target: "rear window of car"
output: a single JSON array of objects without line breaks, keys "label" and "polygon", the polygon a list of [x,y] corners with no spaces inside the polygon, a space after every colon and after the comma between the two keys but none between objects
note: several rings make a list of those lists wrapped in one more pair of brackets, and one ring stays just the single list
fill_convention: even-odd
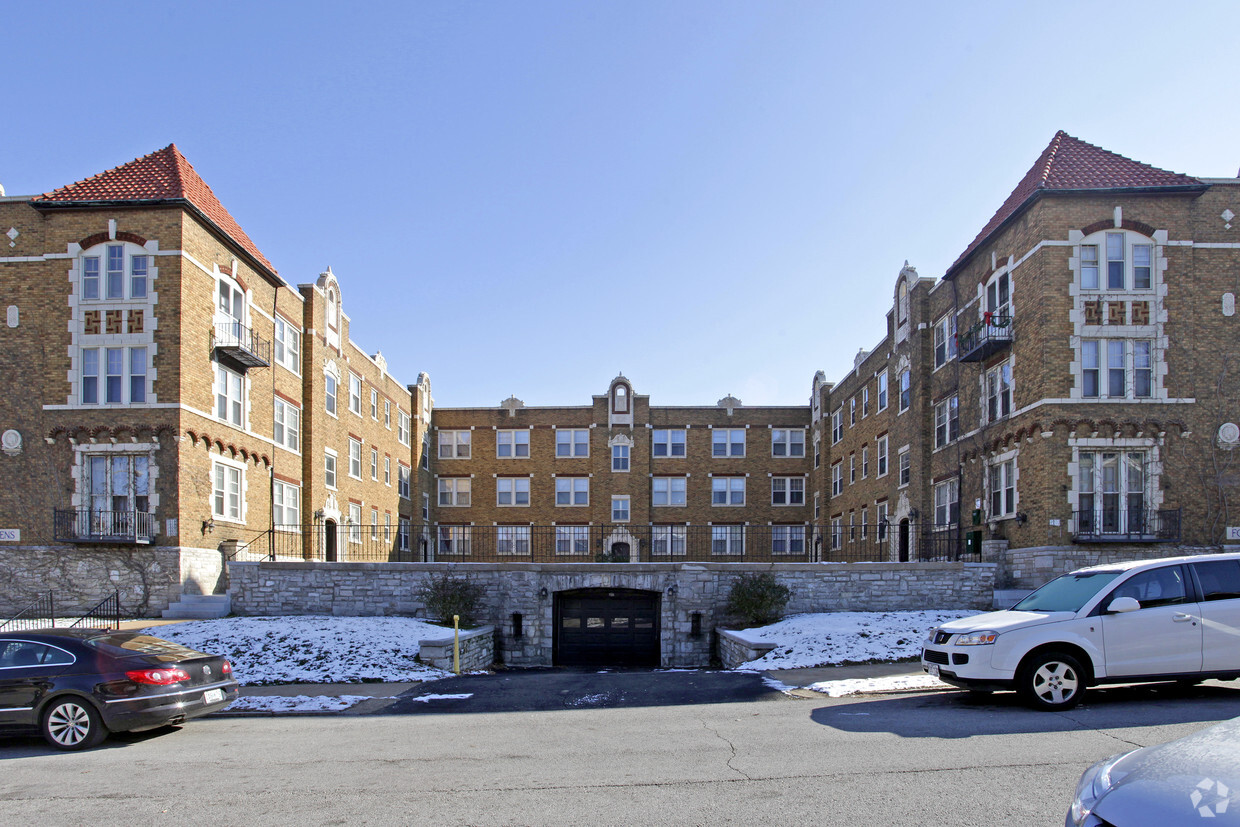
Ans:
[{"label": "rear window of car", "polygon": [[1085,604],[1108,584],[1121,575],[1121,571],[1102,571],[1064,575],[1049,582],[1015,605],[1012,610],[1017,611],[1052,612],[1075,612],[1080,610]]},{"label": "rear window of car", "polygon": [[146,635],[108,634],[87,639],[85,643],[110,655],[120,657],[139,655],[153,655],[181,659],[202,657],[203,653],[170,641]]}]

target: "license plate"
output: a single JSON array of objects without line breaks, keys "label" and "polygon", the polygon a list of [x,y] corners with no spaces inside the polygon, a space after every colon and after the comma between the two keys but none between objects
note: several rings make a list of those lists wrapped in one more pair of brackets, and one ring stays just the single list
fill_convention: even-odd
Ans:
[{"label": "license plate", "polygon": [[926,670],[931,676],[935,677],[939,677],[940,673],[940,668],[938,664],[930,663],[925,665]]},{"label": "license plate", "polygon": [[206,704],[216,703],[224,700],[224,694],[223,689],[216,689],[205,690],[203,697],[203,703]]}]

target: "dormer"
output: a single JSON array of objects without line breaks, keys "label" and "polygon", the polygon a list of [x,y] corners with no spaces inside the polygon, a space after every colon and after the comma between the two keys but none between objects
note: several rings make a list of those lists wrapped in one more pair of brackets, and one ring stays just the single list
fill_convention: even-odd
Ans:
[{"label": "dormer", "polygon": [[339,350],[341,345],[342,313],[342,305],[340,289],[337,279],[330,266],[319,276],[316,285],[325,295],[324,328],[324,334],[327,346]]},{"label": "dormer", "polygon": [[634,401],[631,383],[620,373],[611,383],[608,392],[608,408],[609,414],[608,421],[609,427],[623,426],[632,427],[634,420]]}]

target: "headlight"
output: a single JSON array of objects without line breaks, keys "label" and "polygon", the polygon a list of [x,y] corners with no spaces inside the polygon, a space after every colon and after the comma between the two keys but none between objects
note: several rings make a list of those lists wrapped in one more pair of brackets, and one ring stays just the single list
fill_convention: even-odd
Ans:
[{"label": "headlight", "polygon": [[998,635],[996,631],[987,630],[958,635],[954,642],[956,646],[985,645],[992,644],[996,642]]},{"label": "headlight", "polygon": [[1084,823],[1100,800],[1125,773],[1111,773],[1116,764],[1130,753],[1122,753],[1106,759],[1090,767],[1081,777],[1069,813],[1072,824],[1078,827]]}]

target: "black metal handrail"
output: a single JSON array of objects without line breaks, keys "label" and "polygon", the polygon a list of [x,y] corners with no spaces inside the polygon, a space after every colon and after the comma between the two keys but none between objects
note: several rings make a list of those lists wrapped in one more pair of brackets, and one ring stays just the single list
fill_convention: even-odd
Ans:
[{"label": "black metal handrail", "polygon": [[133,543],[150,544],[157,534],[157,525],[155,514],[133,510],[127,511],[101,511],[90,509],[54,509],[54,540],[61,542],[88,543]]},{"label": "black metal handrail", "polygon": [[91,628],[118,629],[121,616],[119,590],[100,602],[71,624],[70,628]]},{"label": "black metal handrail", "polygon": [[252,329],[236,321],[216,322],[214,328],[214,346],[225,351],[232,357],[248,367],[265,367],[271,364],[271,342],[261,337]]},{"label": "black metal handrail", "polygon": [[25,631],[54,625],[55,612],[54,607],[54,595],[52,590],[39,595],[36,599],[15,615],[0,624],[0,631]]},{"label": "black metal handrail", "polygon": [[958,334],[958,352],[960,361],[975,361],[979,358],[984,358],[1010,344],[1013,338],[1013,317],[1007,314],[1000,315],[987,312],[980,321]]},{"label": "black metal handrail", "polygon": [[1147,509],[1105,508],[1074,512],[1074,539],[1078,542],[1174,542],[1181,539],[1181,509]]}]

